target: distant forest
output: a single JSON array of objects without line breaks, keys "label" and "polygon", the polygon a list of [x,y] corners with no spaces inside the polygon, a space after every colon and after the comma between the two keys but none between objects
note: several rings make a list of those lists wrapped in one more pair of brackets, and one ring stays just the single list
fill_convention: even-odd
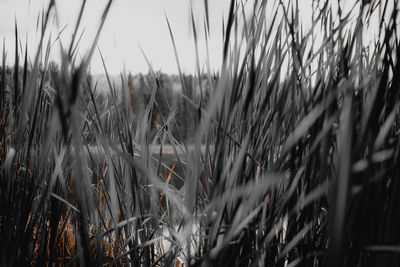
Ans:
[{"label": "distant forest", "polygon": [[[207,103],[210,90],[208,77],[204,75],[200,83],[198,78],[192,75],[183,75],[183,81],[179,75],[170,75],[162,72],[142,74],[114,75],[103,74],[99,75],[92,75],[89,71],[80,87],[80,97],[81,103],[96,101],[99,114],[104,118],[103,123],[112,123],[107,121],[113,111],[106,109],[108,103],[115,105],[125,105],[125,111],[129,113],[132,120],[132,127],[136,129],[146,110],[151,103],[151,98],[154,90],[154,110],[146,116],[151,116],[152,126],[149,143],[159,144],[162,142],[166,144],[173,142],[180,143],[184,141],[191,142],[192,135],[188,134],[197,117],[201,116],[200,108],[204,107]],[[42,67],[38,77],[47,77],[45,80],[37,80],[38,86],[45,88],[46,95],[42,96],[43,102],[56,92],[57,82],[48,77],[60,77],[57,75],[50,75],[60,71],[57,63],[51,62],[46,69]],[[17,78],[20,89],[24,89],[26,81],[23,80],[29,75],[21,72],[21,68],[15,73],[15,67],[6,67],[8,80],[3,80],[0,75],[0,83],[4,86],[6,94],[10,92],[10,88],[14,86]],[[90,125],[86,125],[85,136],[88,143],[96,143],[96,138]],[[78,104],[83,116],[87,116],[94,105],[87,106]],[[167,127],[171,132],[171,136],[161,136],[156,133],[164,133],[168,131],[158,131],[163,127]],[[110,129],[119,130],[111,125]],[[42,75],[46,70],[49,75]],[[1,96],[3,100],[8,96]],[[211,78],[215,81],[218,77]],[[2,70],[0,65],[0,74]],[[115,134],[110,132],[109,135]]]}]

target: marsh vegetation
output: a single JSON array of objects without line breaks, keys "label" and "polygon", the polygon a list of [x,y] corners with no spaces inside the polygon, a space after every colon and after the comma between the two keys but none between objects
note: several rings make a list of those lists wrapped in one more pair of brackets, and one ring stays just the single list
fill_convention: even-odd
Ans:
[{"label": "marsh vegetation", "polygon": [[[40,18],[41,40],[36,55],[28,55],[15,28],[15,66],[7,66],[8,55],[3,45],[0,83],[0,266],[48,265],[189,266],[398,266],[400,249],[400,173],[399,164],[400,42],[398,36],[398,1],[355,1],[351,9],[345,10],[331,1],[313,1],[311,26],[303,27],[299,14],[299,1],[230,1],[230,9],[224,21],[223,56],[219,73],[213,73],[209,67],[200,68],[199,54],[192,55],[197,63],[196,73],[190,79],[181,72],[173,27],[168,27],[174,47],[181,90],[168,95],[161,77],[149,63],[149,75],[143,75],[143,89],[150,94],[137,105],[133,105],[129,75],[121,74],[119,83],[113,83],[104,64],[108,92],[100,94],[88,68],[113,0],[105,8],[93,46],[82,59],[76,58],[75,50],[80,42],[75,33],[70,44],[63,44],[63,52],[58,65],[49,63],[50,41],[45,39],[50,12],[56,2],[52,1]],[[210,38],[207,14],[202,25],[191,21],[196,51],[199,26],[204,29],[204,39]],[[378,33],[371,39],[365,38],[371,29]],[[84,0],[79,17],[86,13]],[[74,33],[79,32],[79,18]]]}]

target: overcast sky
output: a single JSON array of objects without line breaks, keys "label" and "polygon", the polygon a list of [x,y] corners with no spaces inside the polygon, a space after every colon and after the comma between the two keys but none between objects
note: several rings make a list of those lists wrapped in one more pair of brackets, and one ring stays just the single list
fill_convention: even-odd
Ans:
[{"label": "overcast sky", "polygon": [[[155,69],[171,73],[177,73],[177,69],[173,49],[166,22],[164,12],[170,21],[175,37],[181,63],[185,72],[193,72],[195,67],[194,46],[189,14],[190,14],[190,1],[186,0],[115,0],[112,6],[98,45],[106,60],[107,67],[111,73],[119,73],[124,67],[133,72],[147,72],[148,68],[147,64],[139,49],[140,44]],[[31,57],[36,49],[36,44],[39,36],[36,31],[36,23],[39,12],[47,7],[49,0],[0,0],[0,37],[4,36],[8,53],[7,62],[13,62],[14,46],[14,23],[16,18],[20,36],[24,45],[27,35]],[[82,0],[56,0],[58,22],[52,21],[53,37],[54,41],[57,32],[67,26],[61,35],[62,44],[68,45],[81,4]],[[222,24],[222,16],[227,13],[229,1],[223,0],[211,0],[210,5],[212,35],[210,47],[211,55],[211,65],[216,68],[220,65],[222,36],[221,32]],[[107,0],[88,0],[81,29],[85,31],[79,46],[82,56],[92,41]],[[203,27],[202,21],[203,15],[203,0],[193,0],[193,9],[199,28]],[[102,66],[97,51],[92,63],[92,72],[102,72]],[[53,59],[59,57],[59,46],[55,45],[52,50]],[[206,51],[200,51],[204,60]],[[205,48],[204,44],[200,43],[200,48]]]},{"label": "overcast sky", "polygon": [[[193,73],[195,69],[195,51],[190,21],[190,2],[192,2],[194,14],[199,31],[200,41],[199,45],[202,67],[205,67],[205,47],[203,31],[204,8],[202,0],[114,0],[113,4],[100,38],[98,46],[105,58],[108,70],[113,74],[117,74],[125,68],[134,73],[148,71],[148,66],[140,51],[139,44],[143,49],[155,69],[170,73],[177,73],[177,68],[171,40],[169,34],[164,12],[170,21],[175,38],[182,67],[184,71]],[[0,0],[0,38],[4,37],[8,54],[7,61],[10,65],[14,62],[14,23],[16,19],[23,46],[28,39],[29,53],[32,59],[37,46],[39,35],[36,30],[38,14],[48,6],[49,0]],[[211,29],[210,50],[210,62],[213,69],[218,69],[221,63],[222,45],[222,19],[227,16],[230,0],[209,0]],[[51,39],[55,40],[59,31],[65,27],[60,37],[62,44],[68,45],[78,15],[82,0],[56,0],[57,15],[58,21],[52,20],[51,24],[52,34]],[[79,45],[80,54],[84,55],[94,38],[95,33],[107,0],[88,0],[80,30],[84,30],[84,34]],[[311,20],[311,0],[301,0],[301,17],[307,22]],[[96,51],[91,67],[93,73],[102,73],[103,69],[98,52]],[[52,47],[52,59],[59,59],[59,41]]]}]

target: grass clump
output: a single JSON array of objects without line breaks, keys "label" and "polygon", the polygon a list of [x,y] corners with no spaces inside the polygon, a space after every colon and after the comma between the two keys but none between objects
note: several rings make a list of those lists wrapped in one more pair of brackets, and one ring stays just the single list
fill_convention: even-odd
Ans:
[{"label": "grass clump", "polygon": [[[187,79],[181,71],[172,28],[167,20],[175,52],[182,87],[181,98],[185,100],[185,114],[181,114],[170,102],[159,76],[149,64],[150,73],[142,80],[151,93],[148,103],[135,111],[130,102],[131,85],[128,78],[122,75],[120,89],[112,82],[104,65],[110,93],[102,99],[87,69],[112,1],[106,7],[93,46],[80,63],[75,56],[79,19],[69,49],[64,49],[60,68],[48,62],[49,49],[42,40],[32,65],[26,52],[19,54],[16,28],[16,63],[13,69],[7,68],[4,48],[0,88],[1,97],[0,150],[1,168],[0,191],[0,261],[3,266],[57,264],[156,266],[342,266],[395,266],[399,260],[399,180],[399,97],[400,67],[398,57],[398,1],[356,1],[348,12],[328,1],[321,3],[313,2],[312,25],[305,29],[300,21],[298,2],[285,4],[281,1],[257,1],[245,3],[232,0],[224,29],[223,57],[219,74],[200,70],[197,24],[192,20],[197,65],[195,78]],[[204,1],[206,9],[204,23],[206,42],[210,37],[208,3]],[[379,33],[371,44],[366,41],[365,36],[372,27]],[[52,2],[43,17],[42,37],[45,33],[49,12],[54,7]],[[179,127],[177,118],[186,118],[185,129]],[[152,118],[156,111],[160,115],[156,125]],[[203,77],[207,79],[207,88],[203,88]],[[83,0],[81,18],[85,5]]]}]

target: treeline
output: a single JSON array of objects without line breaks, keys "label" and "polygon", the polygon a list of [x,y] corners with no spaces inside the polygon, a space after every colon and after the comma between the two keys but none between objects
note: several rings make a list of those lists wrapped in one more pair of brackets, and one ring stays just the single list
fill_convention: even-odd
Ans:
[{"label": "treeline", "polygon": [[[141,74],[134,75],[128,75],[128,84],[130,99],[130,104],[133,115],[133,120],[136,124],[140,116],[140,111],[146,109],[151,102],[152,93],[154,96],[154,108],[151,115],[151,119],[153,128],[151,132],[152,137],[157,139],[152,140],[157,143],[161,142],[162,138],[157,138],[157,132],[160,128],[165,127],[169,128],[174,139],[179,142],[186,141],[191,142],[192,135],[190,134],[194,121],[197,121],[199,115],[196,106],[200,102],[204,104],[207,100],[209,89],[206,77],[202,77],[201,81],[202,85],[199,85],[199,80],[191,75],[185,75],[183,78],[183,87],[182,82],[177,75],[169,75],[162,73],[157,73],[155,78],[150,73],[145,75]],[[170,138],[166,137],[165,142],[171,142]],[[200,90],[203,91],[201,95]]]},{"label": "treeline", "polygon": [[[198,104],[205,105],[209,96],[210,88],[207,76],[203,76],[199,79],[191,75],[183,75],[182,81],[178,75],[169,75],[161,72],[142,74],[143,73],[114,76],[106,74],[93,75],[89,71],[81,83],[79,95],[78,106],[81,112],[85,117],[93,111],[95,101],[97,110],[103,119],[103,123],[109,124],[109,132],[104,133],[109,136],[116,135],[117,128],[116,123],[108,120],[117,109],[107,109],[110,103],[116,105],[125,105],[124,109],[132,120],[132,127],[135,128],[140,124],[140,120],[146,116],[145,112],[149,105],[155,105],[150,114],[152,123],[149,136],[149,142],[157,144],[163,143],[168,144],[173,141],[181,143],[183,141],[191,142],[191,128],[200,115]],[[0,86],[4,87],[5,96],[1,96],[1,104],[6,104],[8,98],[11,102],[19,97],[15,92],[8,96],[11,92],[10,88],[15,87],[15,79],[18,79],[18,86],[22,91],[27,81],[22,80],[29,74],[22,73],[22,68],[18,68],[18,73],[14,73],[15,67],[5,67],[5,73],[0,66]],[[60,77],[56,74],[60,71],[58,64],[51,62],[46,66],[41,66],[38,75],[37,86],[44,88],[46,93],[42,97],[50,96],[56,93],[59,89],[57,85],[60,81],[56,81],[51,77]],[[90,125],[84,125],[84,132],[87,143],[96,143],[96,137]],[[171,132],[171,135],[163,137],[159,132]],[[154,94],[154,102],[152,103],[152,94]],[[214,76],[214,81],[218,78]]]}]

